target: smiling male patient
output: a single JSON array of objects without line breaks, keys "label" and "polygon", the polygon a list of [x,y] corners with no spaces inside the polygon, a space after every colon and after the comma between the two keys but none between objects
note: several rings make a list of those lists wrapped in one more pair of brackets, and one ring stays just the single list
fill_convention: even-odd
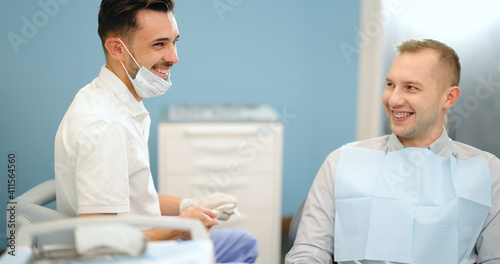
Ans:
[{"label": "smiling male patient", "polygon": [[[57,200],[57,210],[71,216],[122,215],[132,214],[156,216],[167,215],[198,219],[208,228],[217,225],[217,214],[211,210],[223,204],[236,204],[236,197],[218,193],[195,199],[184,199],[156,193],[150,169],[148,142],[151,119],[143,103],[142,99],[163,95],[172,84],[170,76],[170,68],[178,61],[176,43],[179,37],[179,32],[173,10],[174,0],[103,0],[100,7],[98,32],[105,52],[106,64],[101,69],[99,76],[79,91],[65,115],[57,131],[55,142],[55,169]],[[259,250],[254,237],[245,232],[230,230],[215,230],[212,235],[217,262],[238,262],[253,263]],[[184,234],[173,230],[156,228],[145,231],[145,235],[152,240],[178,239]]]},{"label": "smiling male patient", "polygon": [[460,66],[458,57],[454,50],[440,42],[428,39],[403,41],[397,48],[398,53],[387,76],[386,88],[383,94],[383,104],[390,119],[392,134],[372,139],[348,144],[334,151],[326,158],[315,179],[307,197],[294,246],[286,256],[286,263],[359,263],[369,264],[408,263],[417,264],[500,263],[500,161],[494,155],[450,139],[442,124],[447,110],[454,105],[459,97]]}]

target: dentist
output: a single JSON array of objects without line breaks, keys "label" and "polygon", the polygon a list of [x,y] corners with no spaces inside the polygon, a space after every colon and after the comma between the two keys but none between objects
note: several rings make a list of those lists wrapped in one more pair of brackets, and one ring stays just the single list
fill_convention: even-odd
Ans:
[{"label": "dentist", "polygon": [[[55,173],[58,211],[72,216],[87,217],[99,215],[115,215],[120,216],[132,214],[156,216],[165,215],[199,219],[208,229],[217,224],[217,213],[211,210],[223,204],[236,204],[236,197],[218,193],[197,199],[185,199],[159,194],[156,191],[150,169],[148,142],[151,119],[142,99],[163,95],[172,86],[170,69],[179,61],[176,46],[179,36],[177,24],[173,11],[174,0],[103,0],[100,7],[98,32],[105,52],[106,64],[101,68],[100,75],[78,92],[60,124],[55,139]],[[216,259],[218,263],[233,262],[253,263],[258,253],[258,247],[253,236],[245,232],[221,229],[213,232]],[[187,236],[183,232],[166,229],[155,228],[143,232],[151,240],[179,239]]]}]

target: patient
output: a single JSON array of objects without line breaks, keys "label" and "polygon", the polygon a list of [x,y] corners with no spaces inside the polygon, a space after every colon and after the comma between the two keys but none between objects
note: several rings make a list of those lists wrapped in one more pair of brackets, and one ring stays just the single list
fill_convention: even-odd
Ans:
[{"label": "patient", "polygon": [[[106,58],[106,65],[102,66],[99,76],[79,91],[66,113],[58,129],[55,140],[55,173],[58,211],[75,216],[116,215],[120,216],[131,214],[155,216],[166,215],[197,219],[208,229],[218,224],[217,215],[212,209],[225,204],[236,204],[236,197],[223,194],[214,194],[196,199],[187,199],[157,194],[150,170],[148,141],[151,118],[142,101],[144,99],[164,94],[171,87],[170,69],[178,61],[176,43],[179,37],[179,32],[173,10],[174,0],[103,0],[100,7],[98,32],[102,42]],[[214,230],[212,237],[214,243],[217,262],[253,262],[258,255],[258,248],[255,238],[247,232],[231,230]],[[159,228],[145,231],[145,235],[151,240],[177,239],[183,237],[185,233]]]},{"label": "patient", "polygon": [[455,51],[443,43],[433,40],[407,40],[397,46],[398,53],[387,76],[386,86],[383,96],[383,104],[390,119],[392,134],[377,138],[348,144],[332,152],[326,159],[319,171],[308,194],[294,246],[286,257],[286,263],[472,263],[500,263],[500,160],[493,155],[459,142],[452,141],[443,126],[443,119],[448,109],[453,106],[459,97],[460,63]]}]

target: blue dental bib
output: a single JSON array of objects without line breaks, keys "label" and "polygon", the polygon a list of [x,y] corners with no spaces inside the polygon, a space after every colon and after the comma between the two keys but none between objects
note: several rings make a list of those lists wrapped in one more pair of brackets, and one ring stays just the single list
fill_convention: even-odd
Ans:
[{"label": "blue dental bib", "polygon": [[453,154],[453,144],[450,139],[450,154],[448,158],[439,156],[427,148],[406,148],[392,152],[348,146],[343,146],[335,181],[335,248],[334,255],[335,261],[370,260],[381,260],[405,263],[439,264],[448,263],[465,263],[473,248],[491,206],[491,180],[489,166],[482,155],[466,160],[458,160]]}]

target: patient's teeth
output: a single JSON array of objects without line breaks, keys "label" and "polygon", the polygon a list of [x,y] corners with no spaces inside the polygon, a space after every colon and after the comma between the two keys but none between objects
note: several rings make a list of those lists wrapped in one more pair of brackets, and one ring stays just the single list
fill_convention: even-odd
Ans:
[{"label": "patient's teeth", "polygon": [[397,118],[401,118],[406,117],[412,114],[413,113],[393,113],[393,115]]}]

